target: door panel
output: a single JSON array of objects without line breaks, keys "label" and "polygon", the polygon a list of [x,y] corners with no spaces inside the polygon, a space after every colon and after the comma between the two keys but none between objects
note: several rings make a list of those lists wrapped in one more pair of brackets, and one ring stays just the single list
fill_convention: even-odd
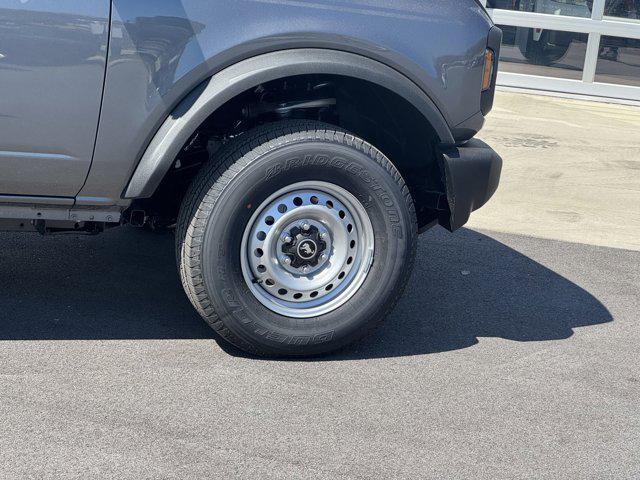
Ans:
[{"label": "door panel", "polygon": [[100,109],[108,40],[109,0],[0,0],[0,194],[52,196],[75,196],[83,185],[91,163]]}]

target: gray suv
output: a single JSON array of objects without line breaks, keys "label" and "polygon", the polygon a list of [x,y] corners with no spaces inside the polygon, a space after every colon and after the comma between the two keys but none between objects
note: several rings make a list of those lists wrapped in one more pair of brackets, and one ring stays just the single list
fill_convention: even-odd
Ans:
[{"label": "gray suv", "polygon": [[477,0],[135,0],[0,0],[0,230],[95,234],[125,224],[156,230],[175,230],[177,265],[187,295],[204,320],[227,341],[253,354],[275,356],[316,355],[340,348],[361,337],[389,313],[402,293],[414,263],[418,233],[438,224],[452,231],[464,225],[472,211],[483,205],[497,189],[502,161],[486,144],[474,139],[492,106],[501,34]]}]

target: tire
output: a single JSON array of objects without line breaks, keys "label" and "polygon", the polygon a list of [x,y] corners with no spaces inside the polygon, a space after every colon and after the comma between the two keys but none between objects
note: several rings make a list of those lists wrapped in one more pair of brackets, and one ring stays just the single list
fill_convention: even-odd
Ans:
[{"label": "tire", "polygon": [[569,46],[564,47],[551,44],[550,31],[543,31],[540,39],[536,42],[533,38],[533,29],[530,29],[528,36],[527,47],[524,53],[525,58],[534,64],[544,66],[549,66],[563,58],[567,53]]},{"label": "tire", "polygon": [[[337,350],[362,337],[390,312],[403,292],[415,259],[417,236],[417,221],[412,197],[399,172],[381,152],[366,142],[336,127],[312,121],[287,121],[262,126],[231,141],[206,164],[195,178],[183,202],[176,230],[176,250],[182,283],[190,301],[208,324],[227,341],[247,352],[268,356],[310,356]],[[291,207],[275,219],[264,215],[281,200]],[[343,267],[335,286],[331,283],[319,292],[308,292]],[[280,282],[290,287],[284,298],[281,289],[273,290],[268,281]],[[261,274],[255,263],[266,263],[270,271]],[[303,210],[309,214],[307,225],[298,222]],[[254,245],[265,247],[265,259],[256,259],[259,249]],[[270,228],[262,245],[263,233],[256,230]],[[293,218],[295,226],[284,225]],[[316,269],[311,275],[300,272]],[[264,222],[271,222],[273,227],[264,227]]]}]

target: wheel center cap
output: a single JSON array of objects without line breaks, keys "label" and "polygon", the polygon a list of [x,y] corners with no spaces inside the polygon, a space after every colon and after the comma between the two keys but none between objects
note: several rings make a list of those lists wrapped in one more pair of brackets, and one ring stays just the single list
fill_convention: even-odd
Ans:
[{"label": "wheel center cap", "polygon": [[316,254],[318,250],[317,244],[311,239],[307,239],[299,243],[297,247],[297,252],[298,256],[305,260],[309,260],[313,258]]},{"label": "wheel center cap", "polygon": [[306,220],[301,223],[292,227],[286,234],[281,249],[287,260],[284,260],[285,264],[294,269],[302,269],[304,274],[317,267],[327,259],[323,257],[323,253],[327,248],[327,243],[322,237],[326,233],[321,233],[318,226],[311,220]]}]

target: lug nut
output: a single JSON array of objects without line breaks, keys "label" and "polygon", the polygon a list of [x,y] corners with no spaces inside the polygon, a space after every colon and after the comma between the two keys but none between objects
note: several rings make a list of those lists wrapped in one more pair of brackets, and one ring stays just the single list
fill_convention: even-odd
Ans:
[{"label": "lug nut", "polygon": [[324,262],[325,261],[328,259],[328,255],[327,254],[323,254],[320,256],[320,260]]},{"label": "lug nut", "polygon": [[308,266],[304,266],[302,270],[305,274],[309,272],[309,268]]},{"label": "lug nut", "polygon": [[293,240],[291,236],[285,235],[283,238],[283,242],[287,244],[290,244]]},{"label": "lug nut", "polygon": [[301,228],[303,229],[301,230],[308,231],[310,228],[310,224],[305,222],[306,223],[303,223]]},{"label": "lug nut", "polygon": [[328,237],[328,233],[324,232],[320,234],[320,238],[323,240],[327,239]]},{"label": "lug nut", "polygon": [[284,256],[281,260],[282,263],[286,265],[290,265],[292,261],[291,258]]}]

